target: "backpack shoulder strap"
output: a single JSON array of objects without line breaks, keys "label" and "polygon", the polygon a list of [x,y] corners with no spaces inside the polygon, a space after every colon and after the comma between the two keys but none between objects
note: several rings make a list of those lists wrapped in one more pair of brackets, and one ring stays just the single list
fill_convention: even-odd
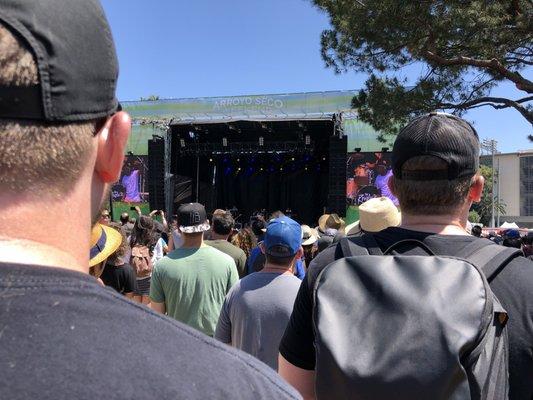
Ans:
[{"label": "backpack shoulder strap", "polygon": [[335,253],[335,259],[354,256],[367,255],[381,255],[383,254],[373,235],[366,233],[361,236],[350,236],[342,238],[338,243]]},{"label": "backpack shoulder strap", "polygon": [[463,251],[458,256],[465,259],[475,265],[482,270],[489,282],[493,280],[510,261],[523,253],[518,249],[505,247],[494,243],[486,239],[473,241],[463,249]]}]

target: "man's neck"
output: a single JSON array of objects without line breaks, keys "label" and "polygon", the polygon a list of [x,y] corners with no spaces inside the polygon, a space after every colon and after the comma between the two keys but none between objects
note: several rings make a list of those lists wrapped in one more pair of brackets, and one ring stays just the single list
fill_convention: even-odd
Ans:
[{"label": "man's neck", "polygon": [[277,273],[282,274],[291,275],[293,274],[292,269],[292,263],[286,266],[282,266],[268,263],[265,263],[264,267],[258,272],[267,273]]},{"label": "man's neck", "polygon": [[[0,197],[0,208],[2,212],[0,216],[0,225],[2,229],[0,240],[0,262],[57,267],[88,273],[88,269],[90,246],[90,209],[77,206],[71,202],[54,199],[39,201],[22,198]],[[35,221],[32,223],[24,223],[24,221]]]},{"label": "man's neck", "polygon": [[211,240],[222,240],[227,241],[229,235],[225,235],[217,234],[216,232],[212,231],[211,236]]},{"label": "man's neck", "polygon": [[466,218],[461,215],[414,215],[403,212],[402,217],[401,228],[416,231],[447,235],[469,235],[466,231]]},{"label": "man's neck", "polygon": [[206,246],[204,242],[203,235],[197,237],[188,235],[186,234],[182,234],[183,242],[183,246],[182,244],[181,248],[197,248],[204,247]]}]

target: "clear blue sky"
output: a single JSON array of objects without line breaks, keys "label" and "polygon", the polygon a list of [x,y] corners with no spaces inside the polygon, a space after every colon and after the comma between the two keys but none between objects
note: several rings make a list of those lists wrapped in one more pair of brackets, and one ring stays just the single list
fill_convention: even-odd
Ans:
[{"label": "clear blue sky", "polygon": [[[137,0],[101,0],[108,18],[115,38],[120,64],[118,95],[120,100],[135,100],[155,93],[162,98],[194,97],[357,89],[363,86],[365,75],[351,73],[336,76],[331,69],[326,69],[320,55],[320,32],[328,26],[328,18],[305,0],[190,0],[159,0],[155,1]],[[466,118],[473,122],[483,138],[493,138],[499,141],[499,150],[505,152],[533,148],[525,136],[532,133],[531,125],[514,110],[495,111],[488,107],[467,113]],[[505,85],[495,91],[495,95],[510,96],[516,94],[511,85]]]}]

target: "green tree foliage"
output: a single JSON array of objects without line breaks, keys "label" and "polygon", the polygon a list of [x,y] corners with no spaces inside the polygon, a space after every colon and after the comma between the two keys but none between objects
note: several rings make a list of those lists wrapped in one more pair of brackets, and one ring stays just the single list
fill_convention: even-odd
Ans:
[{"label": "green tree foliage", "polygon": [[[493,170],[491,167],[484,165],[480,165],[480,174],[485,178],[485,184],[480,202],[472,205],[472,211],[474,211],[478,214],[480,219],[479,222],[486,226],[490,225],[492,209],[492,178]],[[497,196],[495,196],[495,214],[506,215],[506,205],[499,200]]]},{"label": "green tree foliage", "polygon": [[473,210],[469,212],[468,221],[470,221],[472,223],[478,223],[481,221],[481,217],[479,215],[476,211]]},{"label": "green tree foliage", "polygon": [[147,97],[141,97],[140,100],[143,101],[155,101],[160,99],[159,95],[151,95]]},{"label": "green tree foliage", "polygon": [[[490,0],[465,1],[461,0],[432,1],[392,0],[311,0],[314,4],[329,15],[332,28],[324,31],[321,38],[322,56],[327,66],[339,73],[352,70],[369,74],[365,86],[352,101],[361,119],[385,134],[393,134],[409,119],[419,114],[440,109],[448,110],[460,115],[468,109],[490,105],[494,109],[514,108],[533,125],[533,82],[523,74],[533,63],[533,0],[496,1]],[[513,99],[490,96],[491,90],[501,81],[513,82],[517,96]],[[403,77],[407,68],[422,71],[416,80],[409,81]]]}]

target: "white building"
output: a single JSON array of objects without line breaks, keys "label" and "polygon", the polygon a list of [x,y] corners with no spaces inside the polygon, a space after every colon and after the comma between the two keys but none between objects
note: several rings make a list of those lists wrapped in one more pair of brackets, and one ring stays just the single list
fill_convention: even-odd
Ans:
[{"label": "white building", "polygon": [[[495,215],[496,225],[500,226],[504,221],[515,222],[521,227],[533,228],[533,149],[511,153],[499,153],[494,156],[495,172],[495,194],[505,205],[506,212],[505,215]],[[483,155],[481,158],[481,164],[492,166],[492,155]]]}]

